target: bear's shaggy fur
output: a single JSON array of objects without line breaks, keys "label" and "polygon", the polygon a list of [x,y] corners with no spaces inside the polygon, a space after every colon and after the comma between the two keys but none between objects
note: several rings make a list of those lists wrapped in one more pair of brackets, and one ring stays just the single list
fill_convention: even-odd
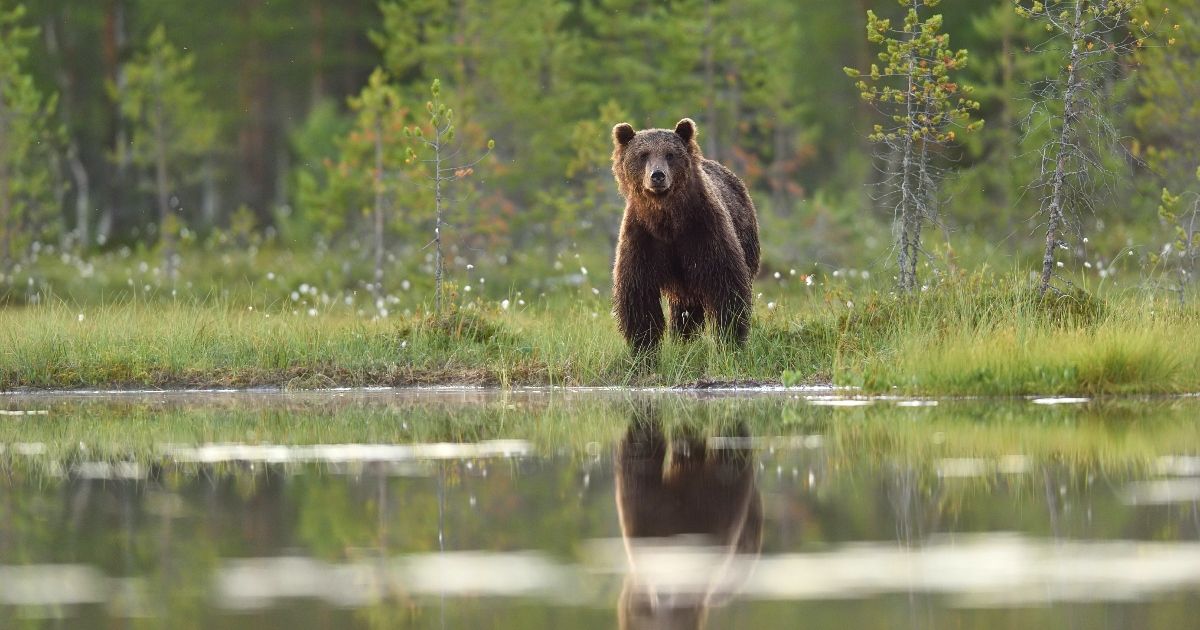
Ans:
[{"label": "bear's shaggy fur", "polygon": [[755,209],[743,182],[720,163],[704,158],[696,141],[696,124],[686,117],[672,130],[654,129],[637,132],[625,122],[614,127],[613,173],[626,204],[618,242],[614,271],[614,312],[625,339],[635,351],[653,351],[658,345],[666,327],[659,299],[664,293],[668,300],[671,331],[683,339],[691,339],[701,331],[707,318],[713,320],[720,335],[742,344],[746,339],[750,323],[752,278],[758,273],[760,253]]}]

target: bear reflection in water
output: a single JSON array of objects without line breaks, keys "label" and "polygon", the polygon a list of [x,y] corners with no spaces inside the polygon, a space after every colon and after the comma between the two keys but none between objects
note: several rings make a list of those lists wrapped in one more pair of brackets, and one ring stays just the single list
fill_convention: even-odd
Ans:
[{"label": "bear reflection in water", "polygon": [[762,503],[756,483],[753,453],[747,443],[745,425],[739,424],[732,438],[706,439],[695,431],[681,427],[669,441],[654,407],[638,408],[616,452],[616,500],[629,569],[618,604],[620,628],[639,629],[703,628],[708,609],[728,602],[746,579],[760,550],[762,530]]}]

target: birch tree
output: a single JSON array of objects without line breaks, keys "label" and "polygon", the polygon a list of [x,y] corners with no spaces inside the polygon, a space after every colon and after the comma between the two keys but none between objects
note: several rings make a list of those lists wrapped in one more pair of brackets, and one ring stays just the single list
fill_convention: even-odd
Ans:
[{"label": "birch tree", "polygon": [[940,14],[929,15],[929,10],[937,6],[941,0],[898,0],[907,10],[901,26],[893,27],[891,20],[880,18],[872,11],[867,11],[867,40],[884,48],[877,56],[884,66],[873,64],[867,72],[845,67],[847,75],[860,79],[856,84],[862,99],[878,108],[886,117],[887,124],[876,124],[867,139],[883,148],[879,157],[887,161],[884,196],[895,201],[894,227],[899,289],[909,294],[918,287],[917,267],[923,252],[921,232],[925,222],[937,222],[937,187],[942,174],[933,161],[936,154],[956,139],[956,129],[975,131],[983,121],[970,121],[972,112],[979,108],[979,103],[969,99],[970,89],[953,80],[951,75],[965,66],[968,58],[967,50],[951,50],[949,35],[940,32],[943,20]]},{"label": "birch tree", "polygon": [[1069,222],[1090,206],[1089,197],[1097,176],[1106,173],[1103,154],[1117,146],[1118,132],[1108,117],[1111,93],[1107,86],[1118,73],[1117,63],[1143,46],[1152,29],[1150,21],[1132,22],[1129,17],[1142,0],[1013,0],[1018,15],[1041,25],[1051,35],[1047,43],[1060,41],[1066,46],[1051,47],[1049,51],[1065,50],[1059,64],[1058,75],[1045,82],[1035,95],[1035,107],[1027,125],[1046,124],[1051,129],[1050,138],[1040,150],[1040,177],[1035,187],[1042,191],[1041,211],[1047,229],[1037,292],[1043,296],[1054,287],[1059,251],[1070,251]]}]

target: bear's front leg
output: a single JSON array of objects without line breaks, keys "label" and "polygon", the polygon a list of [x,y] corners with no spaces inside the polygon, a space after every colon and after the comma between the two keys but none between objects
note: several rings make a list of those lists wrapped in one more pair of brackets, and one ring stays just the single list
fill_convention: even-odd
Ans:
[{"label": "bear's front leg", "polygon": [[665,322],[660,302],[659,275],[651,252],[653,245],[645,242],[635,230],[627,229],[623,231],[614,271],[614,313],[617,319],[619,328],[630,347],[638,354],[651,354],[656,351],[664,332]]}]

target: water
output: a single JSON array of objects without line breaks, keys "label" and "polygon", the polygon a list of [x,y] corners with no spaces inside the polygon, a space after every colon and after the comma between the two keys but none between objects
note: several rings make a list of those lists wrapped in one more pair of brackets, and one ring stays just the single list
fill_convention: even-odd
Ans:
[{"label": "water", "polygon": [[689,395],[659,392],[435,391],[406,392],[10,395],[0,399],[0,627],[445,628],[1194,628],[1200,607],[1200,399],[1084,401],[849,401],[817,392]]}]

